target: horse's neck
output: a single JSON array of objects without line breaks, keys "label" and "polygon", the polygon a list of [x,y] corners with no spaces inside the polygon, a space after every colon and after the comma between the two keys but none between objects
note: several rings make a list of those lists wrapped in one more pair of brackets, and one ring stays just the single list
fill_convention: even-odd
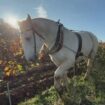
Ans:
[{"label": "horse's neck", "polygon": [[55,40],[57,33],[58,27],[56,23],[52,21],[45,19],[35,19],[37,20],[33,20],[33,23],[35,26],[36,31],[42,36],[43,36],[45,40],[44,39],[45,43],[49,46],[47,47],[52,47],[54,42],[55,42]]}]

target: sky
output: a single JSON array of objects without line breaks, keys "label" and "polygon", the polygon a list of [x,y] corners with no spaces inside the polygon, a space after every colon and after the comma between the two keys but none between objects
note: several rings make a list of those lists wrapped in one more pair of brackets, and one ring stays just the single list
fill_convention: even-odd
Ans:
[{"label": "sky", "polygon": [[6,20],[8,20],[9,17],[14,17],[18,19],[18,20],[25,19],[26,19],[28,13],[29,14],[33,17],[31,18],[41,17],[48,18],[57,21],[59,18],[62,24],[63,23],[65,27],[66,27],[69,29],[79,31],[89,31],[93,33],[97,36],[99,41],[105,41],[105,4],[105,0],[0,0],[0,18],[2,18]]}]

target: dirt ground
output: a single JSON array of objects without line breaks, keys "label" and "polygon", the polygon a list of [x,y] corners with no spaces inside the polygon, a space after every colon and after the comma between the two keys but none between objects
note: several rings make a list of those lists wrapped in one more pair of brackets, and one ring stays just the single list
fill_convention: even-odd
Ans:
[{"label": "dirt ground", "polygon": [[13,78],[9,81],[4,81],[0,83],[0,105],[9,105],[8,99],[7,86],[6,87],[7,83],[8,82],[9,82],[10,90],[11,97],[12,103],[12,105],[17,105],[17,103],[18,103],[32,97],[41,92],[44,90],[48,89],[52,84],[53,86],[53,76],[55,68],[56,67],[52,64],[45,64],[47,65],[42,65],[38,67],[32,69],[32,70],[25,72],[27,73],[21,74]]}]

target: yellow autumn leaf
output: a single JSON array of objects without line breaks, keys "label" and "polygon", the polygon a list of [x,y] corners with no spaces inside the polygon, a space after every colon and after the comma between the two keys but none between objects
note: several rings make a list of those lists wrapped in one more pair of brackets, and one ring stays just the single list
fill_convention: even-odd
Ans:
[{"label": "yellow autumn leaf", "polygon": [[9,67],[5,67],[4,70],[5,72],[9,70]]},{"label": "yellow autumn leaf", "polygon": [[18,64],[17,67],[19,71],[22,71],[23,69],[22,65]]},{"label": "yellow autumn leaf", "polygon": [[8,61],[9,64],[13,64],[15,62],[11,61]]},{"label": "yellow autumn leaf", "polygon": [[15,75],[15,71],[10,69],[4,73],[6,74],[4,75],[8,76]]},{"label": "yellow autumn leaf", "polygon": [[6,76],[10,76],[11,72],[9,71],[7,72],[5,72],[5,74]]},{"label": "yellow autumn leaf", "polygon": [[16,73],[14,69],[12,73],[15,74]]},{"label": "yellow autumn leaf", "polygon": [[0,60],[0,64],[2,64],[2,62],[4,61]]}]

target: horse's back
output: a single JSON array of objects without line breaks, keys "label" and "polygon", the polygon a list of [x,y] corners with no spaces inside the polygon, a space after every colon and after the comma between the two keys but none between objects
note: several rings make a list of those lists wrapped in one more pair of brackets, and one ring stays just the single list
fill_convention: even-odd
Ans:
[{"label": "horse's back", "polygon": [[89,55],[91,52],[91,57],[95,58],[94,57],[97,51],[98,45],[98,41],[96,37],[93,33],[85,31],[77,31],[79,32],[68,30],[69,29],[65,29],[64,32],[64,44],[68,47],[74,50],[75,51],[79,50],[78,49],[79,44],[79,40],[76,34],[77,33],[81,36],[82,44],[81,52],[86,56],[90,56]]}]

